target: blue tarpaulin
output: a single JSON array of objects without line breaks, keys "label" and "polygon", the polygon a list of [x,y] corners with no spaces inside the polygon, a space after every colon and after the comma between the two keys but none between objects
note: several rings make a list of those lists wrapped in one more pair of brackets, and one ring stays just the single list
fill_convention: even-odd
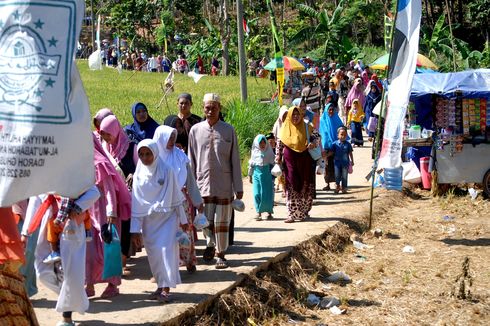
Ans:
[{"label": "blue tarpaulin", "polygon": [[417,98],[429,95],[434,94],[449,98],[455,97],[455,91],[461,91],[464,98],[471,98],[490,97],[490,69],[479,69],[453,73],[429,73],[415,74],[413,80],[411,92],[411,100]]}]

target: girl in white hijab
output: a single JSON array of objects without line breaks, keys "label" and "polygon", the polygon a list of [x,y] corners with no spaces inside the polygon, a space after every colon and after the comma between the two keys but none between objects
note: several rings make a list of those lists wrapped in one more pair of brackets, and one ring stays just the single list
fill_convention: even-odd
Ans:
[{"label": "girl in white hijab", "polygon": [[184,206],[186,212],[187,220],[189,227],[187,231],[190,241],[190,246],[179,246],[180,260],[180,266],[186,266],[189,273],[195,272],[197,261],[195,250],[195,240],[197,240],[197,233],[193,224],[195,214],[196,207],[201,214],[203,211],[203,201],[198,188],[195,178],[189,165],[190,162],[184,151],[176,147],[175,144],[177,137],[177,129],[165,125],[157,127],[153,139],[157,143],[160,159],[172,168],[177,177],[177,182],[179,187],[182,191],[186,199]]},{"label": "girl in white hijab", "polygon": [[157,300],[161,302],[168,302],[170,289],[181,283],[179,271],[178,245],[176,236],[179,223],[186,225],[187,220],[183,206],[184,198],[174,173],[171,168],[160,159],[157,144],[151,139],[145,139],[139,143],[137,148],[139,160],[133,178],[131,231],[133,244],[139,245],[141,232],[151,270],[155,278],[158,288],[150,295],[150,299]]}]

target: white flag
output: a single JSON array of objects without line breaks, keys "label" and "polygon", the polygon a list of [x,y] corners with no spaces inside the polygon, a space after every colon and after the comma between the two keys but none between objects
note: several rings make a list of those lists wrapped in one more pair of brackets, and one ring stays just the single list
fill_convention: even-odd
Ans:
[{"label": "white flag", "polygon": [[0,206],[4,207],[31,196],[48,192],[55,192],[61,195],[76,198],[94,183],[93,147],[90,126],[90,115],[88,102],[74,60],[77,43],[84,11],[84,1],[70,0],[38,0],[34,1],[18,0],[5,0],[0,3],[0,200]]},{"label": "white flag", "polygon": [[421,15],[421,0],[399,0],[398,5],[397,14],[393,39],[392,57],[389,67],[389,78],[388,107],[385,124],[381,154],[380,155],[380,167],[389,168],[401,167],[401,156],[404,126],[404,120],[409,101],[410,94],[413,78],[416,68]]},{"label": "white flag", "polygon": [[200,74],[193,72],[195,71],[190,71],[189,73],[188,71],[188,76],[192,78],[196,84],[197,84],[202,77],[206,76],[206,74]]}]

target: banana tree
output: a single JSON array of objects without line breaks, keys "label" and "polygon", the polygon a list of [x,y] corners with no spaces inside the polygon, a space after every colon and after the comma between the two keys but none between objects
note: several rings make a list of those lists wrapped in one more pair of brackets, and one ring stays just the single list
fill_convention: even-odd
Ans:
[{"label": "banana tree", "polygon": [[295,34],[294,34],[290,40],[291,44],[298,44],[313,38],[324,40],[324,56],[327,57],[335,54],[335,46],[340,42],[342,33],[345,32],[345,28],[348,24],[347,20],[342,15],[344,8],[344,4],[347,0],[340,0],[334,11],[330,15],[327,9],[316,10],[308,5],[300,4],[298,6],[299,11],[309,17],[316,19],[318,25],[314,26],[308,25],[304,27]]}]

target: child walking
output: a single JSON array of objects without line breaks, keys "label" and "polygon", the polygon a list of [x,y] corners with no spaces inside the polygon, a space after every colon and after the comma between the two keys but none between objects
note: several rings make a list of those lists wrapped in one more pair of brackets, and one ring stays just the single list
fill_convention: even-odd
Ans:
[{"label": "child walking", "polygon": [[329,152],[328,155],[334,155],[334,166],[335,178],[336,186],[335,193],[339,193],[341,190],[343,194],[347,192],[348,178],[348,172],[349,164],[354,165],[353,154],[353,149],[351,144],[347,140],[347,128],[343,126],[338,128],[337,133],[338,140],[333,143]]},{"label": "child walking", "polygon": [[265,136],[260,134],[255,137],[252,148],[251,154],[251,158],[249,162],[249,168],[248,173],[251,183],[253,183],[253,188],[254,202],[257,214],[255,219],[259,221],[262,220],[262,213],[267,213],[267,219],[272,219],[273,207],[273,199],[274,195],[271,170],[274,163],[275,157],[270,145]]}]

